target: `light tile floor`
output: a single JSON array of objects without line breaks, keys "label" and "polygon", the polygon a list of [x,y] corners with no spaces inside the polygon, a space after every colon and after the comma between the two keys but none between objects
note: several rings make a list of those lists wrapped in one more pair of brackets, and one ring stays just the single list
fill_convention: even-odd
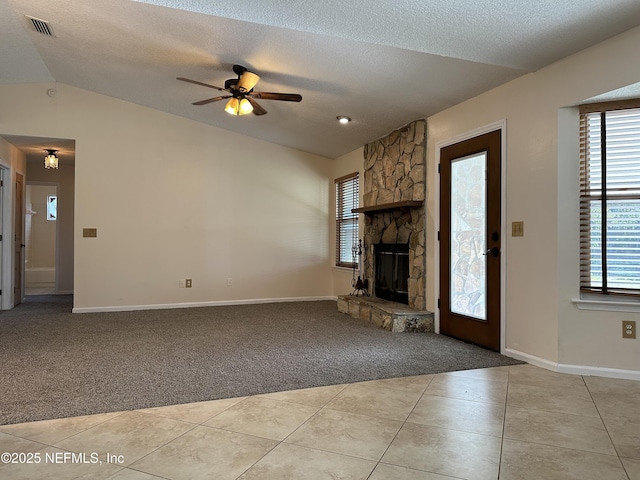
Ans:
[{"label": "light tile floor", "polygon": [[[125,480],[179,479],[302,480],[310,479],[433,480],[467,479],[472,480],[640,480],[640,382],[634,381],[559,374],[528,365],[520,365],[332,386],[141,410],[0,426],[0,452],[15,452],[13,459],[40,463],[0,463],[0,479],[102,479]],[[72,455],[68,452],[85,453],[85,457]]]}]

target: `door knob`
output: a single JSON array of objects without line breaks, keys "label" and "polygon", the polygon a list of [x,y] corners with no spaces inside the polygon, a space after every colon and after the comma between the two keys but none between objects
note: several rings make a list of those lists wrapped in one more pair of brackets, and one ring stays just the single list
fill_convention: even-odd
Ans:
[{"label": "door knob", "polygon": [[482,255],[487,255],[491,254],[494,257],[498,257],[500,253],[500,249],[497,247],[493,247],[489,249]]}]

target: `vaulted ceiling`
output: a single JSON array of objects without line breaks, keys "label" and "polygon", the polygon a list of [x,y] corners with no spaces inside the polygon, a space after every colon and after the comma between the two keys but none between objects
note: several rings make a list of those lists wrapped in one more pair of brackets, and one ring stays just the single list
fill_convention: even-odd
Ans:
[{"label": "vaulted ceiling", "polygon": [[[199,121],[224,129],[335,159],[417,118],[423,118],[634,27],[640,24],[639,0],[367,0],[236,0],[227,3],[197,0],[0,0],[0,83],[63,83]],[[302,94],[302,103],[260,100],[268,115],[234,117],[224,112],[224,101],[195,107],[192,103],[221,93],[198,85],[177,81],[175,77],[186,77],[219,86],[234,76],[232,65],[240,63],[261,76],[255,90]],[[37,33],[27,15],[48,22],[53,36]],[[350,116],[353,121],[344,127],[335,120],[338,115]]]}]

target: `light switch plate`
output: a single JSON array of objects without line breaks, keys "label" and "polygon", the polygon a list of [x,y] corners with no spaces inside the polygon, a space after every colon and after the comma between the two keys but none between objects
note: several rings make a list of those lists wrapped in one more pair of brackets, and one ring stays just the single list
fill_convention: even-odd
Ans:
[{"label": "light switch plate", "polygon": [[516,221],[512,222],[512,236],[515,237],[520,237],[524,236],[524,222],[522,221]]}]

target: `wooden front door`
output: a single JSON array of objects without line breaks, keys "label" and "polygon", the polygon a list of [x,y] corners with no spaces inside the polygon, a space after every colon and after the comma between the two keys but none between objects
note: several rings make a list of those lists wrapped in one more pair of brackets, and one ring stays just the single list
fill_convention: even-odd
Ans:
[{"label": "wooden front door", "polygon": [[501,131],[498,130],[442,148],[440,153],[441,191],[440,206],[440,332],[493,350],[500,351],[500,286],[501,234]]}]

